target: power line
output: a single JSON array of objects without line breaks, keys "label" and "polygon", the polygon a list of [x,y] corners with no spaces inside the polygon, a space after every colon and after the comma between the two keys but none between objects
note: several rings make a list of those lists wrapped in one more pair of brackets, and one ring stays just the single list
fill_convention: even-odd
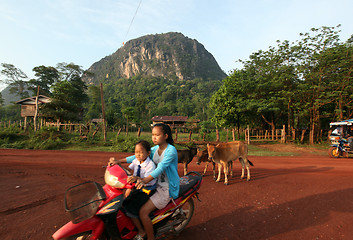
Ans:
[{"label": "power line", "polygon": [[136,15],[141,4],[142,0],[140,0],[139,4],[133,17],[131,21],[128,29],[124,38],[123,45],[124,45],[126,39],[131,27]]}]

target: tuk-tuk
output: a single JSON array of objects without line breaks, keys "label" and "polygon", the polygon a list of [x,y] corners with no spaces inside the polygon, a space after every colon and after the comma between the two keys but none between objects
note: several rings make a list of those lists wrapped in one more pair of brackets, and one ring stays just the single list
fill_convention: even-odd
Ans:
[{"label": "tuk-tuk", "polygon": [[340,121],[336,122],[331,122],[330,125],[331,129],[333,129],[329,137],[330,142],[331,142],[329,151],[329,155],[332,157],[337,158],[343,156],[347,157],[350,155],[348,154],[353,154],[353,119],[349,119],[349,120]]}]

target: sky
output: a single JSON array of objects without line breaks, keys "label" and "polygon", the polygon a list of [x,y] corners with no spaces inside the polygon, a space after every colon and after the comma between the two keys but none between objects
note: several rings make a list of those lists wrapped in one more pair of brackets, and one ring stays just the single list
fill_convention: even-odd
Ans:
[{"label": "sky", "polygon": [[[30,79],[34,77],[33,68],[37,66],[55,66],[60,62],[74,63],[87,70],[91,65],[104,57],[113,53],[122,46],[124,42],[149,34],[158,34],[170,32],[180,32],[190,38],[195,39],[202,44],[213,55],[223,71],[227,73],[242,66],[237,60],[247,60],[249,55],[260,50],[266,50],[271,46],[276,46],[276,40],[282,41],[287,40],[291,41],[299,40],[299,34],[309,32],[311,28],[325,26],[334,27],[341,23],[340,39],[344,43],[353,33],[353,0],[347,0],[240,0],[37,0],[33,1],[23,0],[0,0],[0,63],[9,63],[25,72]],[[4,89],[4,85],[0,85],[0,90]]]}]

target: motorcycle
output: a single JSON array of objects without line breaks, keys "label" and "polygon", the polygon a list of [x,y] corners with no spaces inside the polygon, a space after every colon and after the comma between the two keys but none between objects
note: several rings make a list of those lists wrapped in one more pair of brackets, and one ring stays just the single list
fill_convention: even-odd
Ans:
[{"label": "motorcycle", "polygon": [[[112,166],[107,166],[104,178],[106,184],[102,187],[99,183],[91,181],[80,184],[67,189],[64,200],[65,210],[69,212],[72,220],[63,226],[52,235],[53,239],[78,239],[102,240],[117,239],[132,239],[138,232],[136,227],[131,219],[127,215],[123,206],[124,198],[124,189],[134,189],[134,184],[127,183],[127,177],[131,174],[120,163]],[[193,198],[197,198],[199,201],[198,192],[202,182],[202,176],[196,172],[189,172],[188,174],[180,178],[180,188],[178,198],[174,199],[164,208],[160,210],[157,209],[150,214],[156,238],[160,238],[172,235],[178,235],[188,224],[193,216],[194,208],[194,203]],[[143,189],[146,194],[150,194],[149,190]]]},{"label": "motorcycle", "polygon": [[330,129],[334,129],[331,133],[329,137],[330,142],[330,147],[328,152],[331,157],[338,158],[342,156],[347,157],[350,155],[348,154],[353,154],[353,144],[350,145],[349,141],[351,141],[348,139],[343,137],[348,137],[352,136],[352,133],[353,119],[349,119],[345,120],[336,122],[331,122],[330,125]]},{"label": "motorcycle", "polygon": [[329,138],[331,142],[329,150],[329,155],[334,158],[338,158],[344,155],[348,156],[348,154],[353,154],[352,148],[351,150],[348,142],[347,139],[346,139],[341,136],[335,135],[331,135]]}]

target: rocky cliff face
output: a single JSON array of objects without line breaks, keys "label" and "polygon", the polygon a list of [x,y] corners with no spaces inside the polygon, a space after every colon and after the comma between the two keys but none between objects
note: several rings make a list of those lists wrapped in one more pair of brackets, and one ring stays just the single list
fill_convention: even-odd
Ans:
[{"label": "rocky cliff face", "polygon": [[108,77],[109,79],[120,78],[125,78],[127,79],[139,74],[144,75],[158,77],[162,77],[181,80],[188,80],[198,78],[204,79],[223,80],[227,75],[223,72],[214,58],[204,47],[204,46],[195,40],[187,37],[180,33],[168,33],[164,34],[148,35],[130,41],[111,55],[106,57],[95,63],[87,70],[93,72],[96,76],[86,79],[86,82],[96,84],[103,81]]}]

